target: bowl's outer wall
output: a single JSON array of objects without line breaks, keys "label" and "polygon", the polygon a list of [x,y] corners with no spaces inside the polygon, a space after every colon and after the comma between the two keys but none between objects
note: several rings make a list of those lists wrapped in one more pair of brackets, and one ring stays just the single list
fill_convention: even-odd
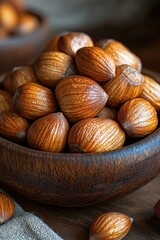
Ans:
[{"label": "bowl's outer wall", "polygon": [[62,206],[72,206],[76,207],[89,205],[104,201],[121,197],[139,188],[150,181],[160,173],[160,127],[156,131],[147,137],[131,145],[125,147],[119,150],[95,154],[86,154],[82,153],[78,154],[62,153],[48,153],[35,150],[20,146],[4,139],[0,137],[0,181],[19,193],[31,199],[46,203]]}]

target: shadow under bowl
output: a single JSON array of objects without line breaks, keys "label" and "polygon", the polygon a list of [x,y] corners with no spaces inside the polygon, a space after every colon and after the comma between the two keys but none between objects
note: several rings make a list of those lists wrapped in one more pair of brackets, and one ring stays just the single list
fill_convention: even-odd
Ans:
[{"label": "shadow under bowl", "polygon": [[5,39],[0,39],[0,74],[10,71],[13,67],[25,65],[32,64],[35,60],[40,54],[46,46],[51,36],[51,28],[47,17],[41,13],[36,11],[33,11],[27,10],[25,11],[35,16],[39,20],[39,24],[33,32],[24,34],[16,34],[12,36],[4,38]]},{"label": "shadow under bowl", "polygon": [[[0,181],[6,186],[24,196],[33,200],[45,203],[67,207],[78,207],[90,205],[104,201],[108,201],[122,197],[136,190],[152,180],[154,178],[160,173],[160,128],[156,128],[158,129],[148,136],[130,145],[126,146],[121,149],[102,153],[54,153],[46,152],[30,149],[8,141],[1,137],[0,138]],[[160,83],[160,76],[157,74],[147,70],[143,72],[157,79]]]}]

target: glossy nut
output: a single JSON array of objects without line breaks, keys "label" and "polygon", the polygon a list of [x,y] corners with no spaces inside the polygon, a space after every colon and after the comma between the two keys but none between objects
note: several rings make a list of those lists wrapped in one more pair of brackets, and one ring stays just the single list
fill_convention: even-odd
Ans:
[{"label": "glossy nut", "polygon": [[1,90],[0,91],[0,113],[6,110],[12,110],[13,108],[12,103],[12,99],[10,95],[7,91]]},{"label": "glossy nut", "polygon": [[5,1],[1,3],[0,4],[0,21],[1,27],[7,30],[8,31],[12,31],[17,26],[19,22],[19,18],[18,13],[14,5],[11,3]]},{"label": "glossy nut", "polygon": [[18,142],[20,143],[24,141],[25,140],[27,131],[28,131],[29,125],[28,121],[24,118],[20,116],[16,113],[12,111],[8,110],[9,111],[4,111],[0,113],[0,136],[2,136],[5,138],[14,142]]},{"label": "glossy nut", "polygon": [[122,105],[118,113],[118,120],[124,129],[130,137],[142,137],[149,134],[155,130],[157,128],[158,124],[158,120],[157,113],[154,107],[147,101],[141,98],[134,98],[136,99],[129,100]]},{"label": "glossy nut", "polygon": [[116,41],[109,41],[104,49],[106,52],[112,55],[116,63],[116,66],[120,65],[125,64],[129,65],[136,69],[136,70],[140,72],[142,67],[142,64],[140,58],[138,57],[132,52],[124,45],[120,42]]},{"label": "glossy nut", "polygon": [[37,27],[38,29],[39,23],[39,19],[35,16],[32,14],[24,12],[21,12],[19,16],[19,22],[18,26],[15,31],[17,32],[15,33],[23,34],[27,34],[31,33],[36,30]]},{"label": "glossy nut", "polygon": [[27,136],[27,140],[30,146],[36,149],[44,151],[56,152],[60,152],[63,151],[63,150],[66,145],[67,137],[69,129],[69,125],[66,119],[62,113],[60,112],[56,112],[58,113],[52,113],[37,120],[30,126]]},{"label": "glossy nut", "polygon": [[100,110],[104,107],[107,101],[108,97],[108,96],[100,85],[93,80],[82,76],[77,75],[75,76],[66,77],[57,84],[55,91],[58,102],[61,110],[66,117],[69,121],[73,122],[86,118],[91,117],[95,117]]},{"label": "glossy nut", "polygon": [[33,82],[38,83],[38,81],[35,75],[33,68],[28,66],[21,66],[13,69],[11,73],[6,79],[4,85],[5,85],[7,90],[13,94],[14,94],[17,89],[24,84],[26,84],[28,82]]},{"label": "glossy nut", "polygon": [[14,202],[10,196],[4,193],[0,192],[0,224],[2,224],[9,220],[13,215],[15,210],[15,206]]},{"label": "glossy nut", "polygon": [[93,42],[90,36],[85,33],[81,32],[68,32],[70,33],[63,34],[63,35],[59,37],[58,42],[58,50],[65,53],[70,56],[73,57],[75,57],[76,52],[81,48],[84,47],[88,47],[93,46]]},{"label": "glossy nut", "polygon": [[111,150],[119,149],[120,148],[124,145],[125,139],[125,134],[123,130],[121,128],[118,123],[110,119],[98,118],[88,118],[80,121],[74,124],[71,129],[69,133],[68,140],[69,147],[71,152],[103,152]]},{"label": "glossy nut", "polygon": [[116,121],[117,117],[117,110],[113,108],[105,106],[97,115],[97,117],[102,118],[111,119]]},{"label": "glossy nut", "polygon": [[140,93],[140,97],[145,99],[151,103],[155,108],[158,112],[160,109],[160,84],[157,82],[152,78],[148,76],[144,75],[144,83],[141,94]]},{"label": "glossy nut", "polygon": [[96,218],[95,219],[91,225],[89,232],[89,240],[120,240],[124,238],[128,233],[131,227],[132,223],[132,219],[130,218],[126,215],[121,213],[115,212],[109,212],[101,215]]},{"label": "glossy nut", "polygon": [[143,86],[144,79],[142,74],[141,74],[135,69],[128,65],[121,65],[116,67],[116,76],[110,80],[104,83],[103,87],[106,92],[109,96],[108,103],[106,103],[110,106],[116,106],[121,104],[127,101],[127,100],[135,98],[139,96],[142,90]]},{"label": "glossy nut", "polygon": [[72,58],[64,53],[56,51],[51,51],[53,52],[44,52],[39,58],[35,64],[35,66],[34,66],[37,77],[41,83],[47,86],[54,86],[63,78],[67,76],[73,75],[77,73],[74,63]]},{"label": "glossy nut", "polygon": [[78,50],[75,57],[76,63],[77,68],[80,74],[87,76],[97,81],[101,82],[106,81],[114,77],[115,75],[115,62],[112,56],[101,49],[97,47],[85,47]]},{"label": "glossy nut", "polygon": [[17,89],[13,97],[13,104],[16,111],[23,116],[29,119],[36,119],[43,116],[53,112],[57,112],[57,103],[53,92],[49,89],[39,84],[30,82],[23,85]]}]

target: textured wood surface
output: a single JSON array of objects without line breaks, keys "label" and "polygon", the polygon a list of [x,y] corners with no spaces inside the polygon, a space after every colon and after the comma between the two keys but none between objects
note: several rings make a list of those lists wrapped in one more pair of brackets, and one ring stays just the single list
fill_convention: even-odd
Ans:
[{"label": "textured wood surface", "polygon": [[133,224],[131,229],[125,240],[160,240],[160,221],[156,219],[154,215],[153,208],[155,204],[160,198],[159,183],[160,185],[160,175],[158,177],[142,188],[131,194],[126,197],[113,201],[109,203],[97,204],[93,206],[89,207],[79,208],[65,208],[42,204],[27,199],[10,191],[9,192],[26,211],[32,212],[37,215],[41,218],[55,231],[65,240],[88,240],[88,233],[90,225],[94,218],[99,215],[108,211],[117,211],[122,212],[133,218]]}]

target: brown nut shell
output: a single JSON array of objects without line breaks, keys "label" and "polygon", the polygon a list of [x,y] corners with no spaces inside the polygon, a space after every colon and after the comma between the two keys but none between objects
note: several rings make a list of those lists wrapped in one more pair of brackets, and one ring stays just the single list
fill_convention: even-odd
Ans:
[{"label": "brown nut shell", "polygon": [[104,83],[103,86],[104,89],[109,96],[108,102],[107,103],[108,105],[113,107],[121,104],[127,101],[127,100],[135,98],[139,96],[142,90],[143,86],[144,78],[142,74],[141,74],[135,69],[128,65],[121,65],[116,67],[116,76],[110,80]]},{"label": "brown nut shell", "polygon": [[75,57],[76,52],[81,48],[84,47],[88,47],[93,46],[93,42],[90,36],[85,33],[81,32],[68,32],[70,33],[63,34],[58,40],[58,50],[65,53],[70,56],[73,57]]},{"label": "brown nut shell", "polygon": [[3,90],[0,90],[0,113],[7,110],[12,110],[13,108],[12,103],[12,99],[10,95],[7,91]]},{"label": "brown nut shell", "polygon": [[49,52],[45,52],[40,56],[36,62],[34,67],[36,75],[39,81],[46,86],[54,86],[62,79],[67,76],[73,75],[77,73],[76,69],[75,68],[74,62],[72,58],[66,54],[61,52],[56,51],[53,51]]},{"label": "brown nut shell", "polygon": [[129,100],[122,105],[118,113],[118,120],[124,129],[130,137],[142,137],[149,134],[155,130],[157,128],[158,124],[158,120],[157,113],[154,107],[147,101],[141,98],[134,98],[136,99]]},{"label": "brown nut shell", "polygon": [[12,93],[13,95],[14,93],[18,88],[24,84],[28,83],[29,82],[33,82],[38,83],[38,81],[35,75],[33,68],[28,66],[18,66],[20,67],[15,67],[12,71],[12,72],[8,77],[8,81],[10,81],[9,86],[10,89],[9,89]]},{"label": "brown nut shell", "polygon": [[146,75],[144,75],[144,82],[143,87],[141,92],[140,97],[145,99],[151,103],[155,108],[158,112],[160,109],[160,84],[154,80],[154,79]]},{"label": "brown nut shell", "polygon": [[0,113],[0,135],[7,139],[12,141],[14,142],[18,142],[20,143],[24,141],[25,140],[27,131],[28,131],[29,125],[28,121],[24,118],[20,116],[16,113],[8,110],[9,111],[4,111]]},{"label": "brown nut shell", "polygon": [[118,212],[109,212],[101,215],[96,218],[95,219],[91,225],[89,232],[89,240],[120,240],[124,238],[126,236],[130,229],[132,224],[132,219],[126,215]]},{"label": "brown nut shell", "polygon": [[123,44],[121,42],[115,41],[108,41],[108,43],[104,49],[106,52],[112,55],[115,61],[117,67],[119,65],[125,64],[129,65],[136,69],[136,70],[140,72],[142,68],[142,64],[140,58],[138,57],[132,52]]},{"label": "brown nut shell", "polygon": [[111,150],[119,149],[120,148],[124,145],[125,139],[125,134],[118,123],[110,119],[98,118],[87,118],[89,119],[84,119],[74,124],[70,130],[68,138],[68,142],[71,152],[103,152]]},{"label": "brown nut shell", "polygon": [[31,125],[28,131],[27,138],[27,140],[30,146],[36,149],[44,151],[57,152],[62,152],[66,144],[68,132],[69,130],[69,125],[66,119],[62,113],[60,112],[56,112],[58,113],[52,113],[37,120]]},{"label": "brown nut shell", "polygon": [[97,115],[97,117],[102,118],[111,119],[116,121],[117,117],[117,110],[113,108],[105,106]]},{"label": "brown nut shell", "polygon": [[101,49],[97,47],[84,47],[80,49],[77,52],[75,57],[76,63],[77,68],[80,73],[81,74],[89,77],[97,81],[101,82],[106,81],[114,77],[115,75],[115,62],[112,56]]},{"label": "brown nut shell", "polygon": [[19,21],[19,16],[17,11],[14,5],[13,4],[6,1],[5,1],[0,4],[0,21],[1,27],[7,30],[7,31],[11,31],[18,25]]},{"label": "brown nut shell", "polygon": [[2,224],[6,222],[8,220],[13,216],[15,210],[15,206],[14,202],[10,196],[2,192],[0,192],[0,224]]},{"label": "brown nut shell", "polygon": [[95,117],[100,110],[104,107],[107,101],[108,97],[108,96],[100,85],[93,80],[89,78],[77,75],[74,76],[66,77],[57,84],[55,91],[58,102],[61,110],[66,117],[69,121],[73,122],[86,118],[91,117]]},{"label": "brown nut shell", "polygon": [[58,111],[56,99],[53,92],[49,89],[39,84],[30,82],[23,85],[17,89],[13,97],[13,103],[15,110],[23,116],[29,119],[36,119],[40,117],[44,116],[50,113]]}]

